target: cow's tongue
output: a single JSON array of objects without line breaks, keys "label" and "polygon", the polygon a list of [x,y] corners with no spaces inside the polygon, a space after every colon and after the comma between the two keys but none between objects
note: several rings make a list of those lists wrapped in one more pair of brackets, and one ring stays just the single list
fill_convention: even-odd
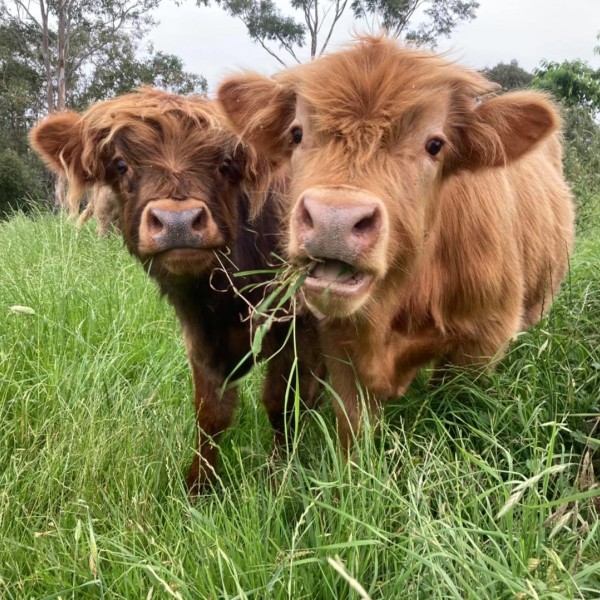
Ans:
[{"label": "cow's tongue", "polygon": [[318,279],[335,282],[345,283],[351,281],[356,274],[355,269],[348,264],[341,261],[328,259],[317,263],[310,273],[310,276]]}]

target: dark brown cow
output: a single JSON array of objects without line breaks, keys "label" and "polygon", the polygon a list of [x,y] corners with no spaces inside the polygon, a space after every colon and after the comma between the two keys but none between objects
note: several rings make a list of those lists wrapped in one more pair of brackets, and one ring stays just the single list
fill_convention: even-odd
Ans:
[{"label": "dark brown cow", "polygon": [[[226,127],[215,103],[202,98],[189,98],[147,89],[94,105],[82,115],[70,112],[52,115],[33,130],[30,143],[54,171],[68,173],[72,205],[85,187],[109,185],[120,207],[118,219],[127,249],[142,262],[175,309],[182,326],[193,374],[198,431],[198,452],[190,468],[187,482],[191,489],[215,472],[216,450],[212,441],[230,425],[237,397],[236,385],[224,385],[246,374],[252,365],[250,305],[256,306],[264,296],[269,275],[253,275],[236,279],[237,293],[230,285],[235,271],[268,270],[279,244],[280,205],[274,194],[248,196],[243,185],[253,186],[259,162]],[[293,343],[288,334],[289,323],[275,321],[264,339],[262,356],[270,356],[262,397],[278,441],[284,441],[286,392],[294,361]],[[318,354],[312,317],[306,316],[297,320],[297,343],[304,350],[299,365],[300,396],[309,404],[316,390],[312,372],[317,366]],[[265,205],[259,215],[250,220],[255,201]]]},{"label": "dark brown cow", "polygon": [[385,38],[363,38],[348,49],[279,74],[273,79],[250,73],[229,78],[221,86],[217,95],[235,130],[277,167],[290,166],[288,251],[291,262],[311,269],[302,291],[309,307],[320,319],[321,342],[333,384],[344,405],[336,406],[341,440],[347,447],[358,426],[360,409],[355,379],[371,392],[372,403],[402,395],[421,366],[433,362],[442,373],[446,365],[486,364],[500,357],[514,334],[535,324],[549,308],[566,272],[573,239],[573,211],[570,193],[562,175],[558,114],[546,96],[526,91],[489,98],[495,86],[480,75],[434,55],[404,48]]}]

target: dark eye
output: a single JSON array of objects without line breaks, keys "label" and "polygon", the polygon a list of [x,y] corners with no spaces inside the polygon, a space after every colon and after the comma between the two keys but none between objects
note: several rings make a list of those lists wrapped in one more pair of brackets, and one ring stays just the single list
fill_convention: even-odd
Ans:
[{"label": "dark eye", "polygon": [[125,174],[128,170],[128,166],[126,162],[123,160],[117,160],[115,164],[116,169],[119,174],[121,175]]},{"label": "dark eye", "polygon": [[301,128],[299,127],[295,127],[291,130],[292,142],[295,144],[300,144],[302,140],[303,136],[303,132]]},{"label": "dark eye", "polygon": [[220,165],[218,171],[219,169],[220,174],[224,176],[227,176],[230,170],[231,166],[231,162],[229,159],[225,159]]},{"label": "dark eye", "polygon": [[425,150],[432,156],[434,156],[438,154],[444,145],[444,141],[440,139],[436,138],[432,138],[426,142]]},{"label": "dark eye", "polygon": [[231,183],[236,184],[240,182],[243,176],[242,167],[239,162],[236,158],[224,158],[218,168],[219,173]]}]

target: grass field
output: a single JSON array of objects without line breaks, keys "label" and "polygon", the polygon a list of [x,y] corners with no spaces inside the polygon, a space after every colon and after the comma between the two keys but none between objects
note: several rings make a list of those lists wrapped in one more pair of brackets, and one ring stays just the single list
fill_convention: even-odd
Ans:
[{"label": "grass field", "polygon": [[[388,407],[380,437],[362,436],[354,463],[346,465],[337,452],[333,414],[327,402],[303,421],[296,450],[287,460],[270,461],[271,432],[258,398],[260,372],[245,383],[235,425],[222,439],[221,480],[212,494],[189,503],[182,479],[192,454],[194,433],[191,382],[179,329],[172,311],[116,237],[98,242],[92,227],[81,232],[59,217],[39,216],[31,220],[20,216],[0,225],[0,599],[83,598],[428,599],[541,599],[600,598],[600,499],[592,468],[600,466],[600,227],[579,241],[569,279],[551,314],[532,332],[520,336],[497,371],[474,379],[461,376],[437,389],[428,388],[424,375],[412,387],[407,397]],[[16,305],[32,308],[35,314],[10,310]]]}]

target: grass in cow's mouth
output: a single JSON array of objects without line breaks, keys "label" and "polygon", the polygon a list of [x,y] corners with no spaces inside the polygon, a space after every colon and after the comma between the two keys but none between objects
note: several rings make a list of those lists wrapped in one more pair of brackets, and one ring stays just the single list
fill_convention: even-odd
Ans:
[{"label": "grass in cow's mouth", "polygon": [[[62,218],[43,215],[33,219],[18,216],[0,226],[0,598],[32,598],[318,598],[324,600],[358,597],[351,585],[358,581],[370,599],[590,599],[600,597],[599,443],[600,383],[600,225],[578,241],[569,277],[549,316],[530,332],[520,336],[497,370],[476,380],[465,376],[431,389],[423,375],[400,403],[389,403],[377,437],[370,435],[368,421],[349,464],[340,457],[328,390],[321,409],[309,412],[298,431],[298,442],[286,458],[270,460],[272,430],[259,399],[262,380],[260,370],[241,385],[237,424],[221,438],[220,488],[191,505],[183,482],[195,439],[190,374],[181,333],[173,311],[116,236],[98,241],[93,225],[78,232]],[[263,295],[269,311],[279,305],[281,294],[268,302],[272,289]],[[285,274],[286,293],[301,281]],[[11,313],[15,304],[32,310]]]},{"label": "grass in cow's mouth", "polygon": [[[248,318],[254,327],[252,335],[252,346],[249,352],[233,370],[225,382],[224,387],[235,381],[237,385],[241,381],[236,378],[236,373],[246,359],[251,358],[257,360],[261,352],[264,337],[275,322],[290,322],[290,329],[283,345],[288,342],[290,336],[295,336],[295,324],[294,315],[296,311],[297,293],[309,273],[306,269],[300,271],[292,267],[276,254],[272,255],[273,267],[268,269],[245,271],[237,271],[233,277],[229,277],[224,263],[231,260],[229,253],[220,251],[215,254],[222,268],[222,272],[228,277],[231,288],[248,306]],[[261,291],[262,299],[254,305],[247,300],[243,293],[257,290]],[[252,282],[244,284],[244,279],[251,278],[255,275],[272,275],[271,279],[261,283]]]}]

